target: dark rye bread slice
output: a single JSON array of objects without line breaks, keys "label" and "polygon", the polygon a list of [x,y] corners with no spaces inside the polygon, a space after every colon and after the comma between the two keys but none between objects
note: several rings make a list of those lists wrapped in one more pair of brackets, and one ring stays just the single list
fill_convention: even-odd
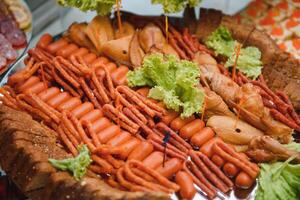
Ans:
[{"label": "dark rye bread slice", "polygon": [[159,193],[125,192],[112,188],[92,173],[89,172],[81,181],[76,181],[69,173],[57,171],[48,161],[49,158],[54,158],[61,159],[70,156],[57,142],[56,136],[47,128],[36,122],[28,115],[1,105],[0,106],[0,164],[2,167],[21,190],[30,198],[34,200],[67,199],[98,199],[170,199],[169,196]]},{"label": "dark rye bread slice", "polygon": [[[269,87],[274,91],[280,90],[289,96],[296,110],[300,110],[300,65],[299,61],[282,50],[275,43],[268,34],[255,28],[254,25],[239,24],[235,18],[223,14],[219,11],[211,9],[204,9],[200,8],[200,17],[196,31],[196,34],[199,39],[203,40],[220,25],[227,27],[231,32],[234,38],[240,42],[245,42],[245,46],[256,46],[262,51],[263,70],[263,74]],[[253,31],[250,35],[248,34]]]}]

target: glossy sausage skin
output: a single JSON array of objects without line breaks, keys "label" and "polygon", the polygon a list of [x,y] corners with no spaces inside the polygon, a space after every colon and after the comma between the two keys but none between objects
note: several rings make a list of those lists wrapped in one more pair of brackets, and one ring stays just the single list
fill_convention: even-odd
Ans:
[{"label": "glossy sausage skin", "polygon": [[205,143],[214,137],[214,135],[215,135],[213,130],[209,127],[206,127],[204,128],[192,136],[191,141],[191,143],[193,146],[200,147]]},{"label": "glossy sausage skin", "polygon": [[74,52],[79,49],[77,45],[73,44],[71,44],[67,45],[67,46],[63,48],[58,51],[57,51],[56,55],[59,56],[63,56],[61,57],[67,58]]},{"label": "glossy sausage skin", "polygon": [[217,142],[222,142],[222,140],[220,138],[216,137],[213,138],[205,143],[205,144],[201,146],[200,151],[210,158],[213,154],[214,153],[212,149],[213,145]]},{"label": "glossy sausage skin", "polygon": [[171,122],[170,126],[173,130],[178,131],[185,125],[194,120],[196,118],[193,116],[188,118],[182,119],[180,116],[178,117]]},{"label": "glossy sausage skin", "polygon": [[28,80],[18,86],[17,87],[20,92],[23,92],[27,89],[40,82],[40,81],[39,77],[35,76],[31,76]]},{"label": "glossy sausage skin", "polygon": [[132,137],[132,139],[121,145],[120,148],[121,148],[123,152],[121,156],[122,159],[126,159],[131,152],[141,144],[139,143],[141,143],[139,139]]},{"label": "glossy sausage skin", "polygon": [[89,102],[86,102],[74,108],[71,112],[75,117],[79,119],[86,114],[92,111],[94,108],[93,104]]},{"label": "glossy sausage skin", "polygon": [[98,119],[101,119],[99,118],[103,117],[103,112],[99,109],[96,109],[92,110],[92,111],[88,113],[81,117],[83,118],[79,119],[82,121],[87,121],[91,123],[92,123]]},{"label": "glossy sausage skin", "polygon": [[71,111],[78,106],[81,105],[81,100],[77,97],[72,97],[72,98],[61,104],[56,108],[60,111],[66,110],[69,111]]},{"label": "glossy sausage skin", "polygon": [[191,122],[185,125],[180,129],[179,134],[182,138],[186,139],[190,139],[194,134],[203,129],[205,125],[203,121],[200,119],[196,119]]},{"label": "glossy sausage skin", "polygon": [[52,98],[48,101],[47,100],[47,104],[48,104],[54,108],[58,107],[60,105],[65,102],[72,97],[68,94],[70,93],[64,92],[61,93],[56,96]]},{"label": "glossy sausage skin", "polygon": [[106,143],[112,138],[115,136],[120,134],[120,127],[116,125],[112,125],[102,130],[97,134],[100,141],[100,142],[105,144]]},{"label": "glossy sausage skin", "polygon": [[92,123],[92,128],[95,133],[97,133],[106,128],[112,125],[112,124],[107,118],[103,117],[97,120]]},{"label": "glossy sausage skin", "polygon": [[42,101],[46,102],[52,98],[56,96],[60,93],[60,90],[56,87],[53,87],[49,88],[46,90],[38,94],[38,96]]},{"label": "glossy sausage skin", "polygon": [[46,33],[45,33],[39,40],[37,44],[37,47],[44,49],[52,42],[53,38],[50,34]]},{"label": "glossy sausage skin", "polygon": [[56,54],[56,52],[68,45],[68,41],[67,43],[66,39],[62,38],[48,45],[46,48],[47,51],[52,54]]},{"label": "glossy sausage skin", "polygon": [[162,175],[167,178],[169,178],[174,174],[180,170],[181,170],[183,165],[181,160],[180,160],[176,158],[171,158],[171,159],[165,162],[164,165],[163,167],[163,165],[157,168],[156,170]]},{"label": "glossy sausage skin", "polygon": [[194,186],[192,178],[187,172],[183,171],[178,171],[180,172],[177,172],[175,177],[175,181],[180,187],[180,195],[182,199],[193,199],[196,193],[196,190]]},{"label": "glossy sausage skin", "polygon": [[163,161],[163,156],[164,156],[162,152],[156,151],[155,151],[148,156],[148,157],[143,160],[143,163],[144,165],[149,167],[150,168],[155,169],[160,166],[162,165]]},{"label": "glossy sausage skin", "polygon": [[153,145],[150,143],[146,141],[142,141],[140,145],[131,152],[128,157],[128,160],[133,159],[141,161],[143,160],[149,155],[153,152]]},{"label": "glossy sausage skin", "polygon": [[114,137],[107,142],[107,145],[115,147],[113,146],[119,146],[125,143],[131,139],[132,138],[130,133],[126,131],[121,130],[121,133],[118,135]]},{"label": "glossy sausage skin", "polygon": [[116,85],[120,85],[123,84],[124,80],[123,80],[125,76],[126,79],[126,75],[129,70],[129,68],[123,65],[122,65],[120,66],[119,66],[116,70],[111,73],[111,76],[113,81]]},{"label": "glossy sausage skin", "polygon": [[41,92],[46,90],[47,89],[47,85],[42,82],[38,82],[40,83],[35,84],[28,88],[24,91],[25,94],[34,93],[32,94],[37,94]]}]

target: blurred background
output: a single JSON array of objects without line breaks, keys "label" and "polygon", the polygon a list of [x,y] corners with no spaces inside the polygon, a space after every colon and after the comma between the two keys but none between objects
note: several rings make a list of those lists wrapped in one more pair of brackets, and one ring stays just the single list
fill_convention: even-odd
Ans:
[{"label": "blurred background", "polygon": [[[63,8],[56,4],[56,0],[25,0],[27,3],[33,14],[33,40],[31,44],[33,46],[36,42],[38,37],[44,33],[47,32],[51,34],[56,34],[61,32],[66,29],[69,25],[75,21],[81,22],[82,21],[89,21],[97,14],[94,12],[83,13],[77,9],[67,8]],[[200,5],[201,7],[210,8],[221,10],[225,13],[231,15],[236,13],[246,7],[251,0],[203,0]],[[160,15],[164,12],[160,5],[152,5],[150,0],[122,0],[122,9],[128,11],[133,12],[138,14],[149,15]],[[180,16],[183,14],[181,13],[169,15],[172,16]],[[199,13],[199,8],[196,8],[197,16]]]}]

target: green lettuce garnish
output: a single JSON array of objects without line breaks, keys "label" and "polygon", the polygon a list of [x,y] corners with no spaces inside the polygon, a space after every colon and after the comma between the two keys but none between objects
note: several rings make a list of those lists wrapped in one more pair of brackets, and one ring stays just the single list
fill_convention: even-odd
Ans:
[{"label": "green lettuce garnish", "polygon": [[92,161],[90,158],[89,150],[88,149],[86,145],[82,145],[77,147],[79,153],[76,157],[72,158],[69,158],[61,160],[49,159],[49,162],[56,168],[65,171],[69,170],[68,171],[72,172],[73,175],[76,180],[80,180],[85,174],[88,166],[89,166]]},{"label": "green lettuce garnish", "polygon": [[[268,199],[277,200],[285,199],[290,200],[299,199],[300,193],[300,164],[293,165],[289,163],[296,157],[290,157],[287,161],[283,162],[278,162],[271,164],[260,164],[261,167],[258,184],[258,189],[256,193],[255,200],[266,200]],[[292,150],[300,151],[300,144],[292,143],[284,146]]]},{"label": "green lettuce garnish", "polygon": [[189,6],[190,7],[195,7],[200,4],[200,2],[203,0],[152,0],[152,3],[155,4],[162,4],[165,13],[176,13],[182,11],[188,4]]},{"label": "green lettuce garnish", "polygon": [[[236,58],[236,53],[235,49],[239,43],[233,39],[229,30],[225,26],[220,26],[206,39],[205,44],[210,48],[214,50],[217,55],[221,55],[227,57],[228,59],[224,66],[228,68],[233,66],[235,62]],[[236,68],[240,71],[244,73],[247,77],[255,79],[261,74],[262,65],[261,58],[261,53],[259,49],[255,47],[247,47],[241,49],[239,55]]]},{"label": "green lettuce garnish", "polygon": [[58,3],[62,6],[76,7],[82,11],[86,12],[87,11],[95,11],[100,15],[106,15],[110,13],[112,9],[112,8],[116,2],[115,0],[57,0]]},{"label": "green lettuce garnish", "polygon": [[179,60],[175,55],[165,55],[158,53],[145,57],[142,66],[134,71],[130,71],[127,75],[128,84],[132,87],[137,86],[148,86],[152,87],[148,96],[154,99],[163,101],[168,108],[177,111],[179,111],[181,107],[183,111],[180,117],[188,117],[195,113],[201,112],[204,99],[204,92],[198,88],[199,82],[200,70],[196,63],[184,60]]}]

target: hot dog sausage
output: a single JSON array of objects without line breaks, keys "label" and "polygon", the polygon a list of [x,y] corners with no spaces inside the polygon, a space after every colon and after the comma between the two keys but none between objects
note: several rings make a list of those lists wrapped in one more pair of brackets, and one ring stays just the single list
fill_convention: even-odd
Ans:
[{"label": "hot dog sausage", "polygon": [[116,125],[112,125],[102,130],[97,134],[100,142],[105,144],[106,143],[112,138],[115,136],[120,134],[120,127]]},{"label": "hot dog sausage", "polygon": [[228,162],[224,164],[223,169],[224,173],[229,177],[233,177],[236,176],[239,171],[239,170],[236,166],[231,163]]},{"label": "hot dog sausage", "polygon": [[163,165],[157,168],[156,171],[157,171],[162,175],[167,178],[169,178],[174,174],[180,170],[181,170],[183,165],[182,161],[177,158],[171,158],[171,159],[165,162],[164,165],[163,167]]},{"label": "hot dog sausage", "polygon": [[219,155],[215,154],[211,157],[212,163],[213,161],[215,165],[219,167],[219,168],[223,166],[225,162]]},{"label": "hot dog sausage", "polygon": [[61,104],[56,108],[60,111],[67,110],[67,111],[71,111],[78,106],[81,105],[81,101],[78,97],[74,97]]},{"label": "hot dog sausage", "polygon": [[131,139],[131,134],[129,132],[121,130],[121,133],[118,135],[117,135],[111,139],[107,142],[107,145],[115,147],[113,146],[119,146],[127,142],[127,141]]},{"label": "hot dog sausage", "polygon": [[175,111],[171,110],[168,110],[167,114],[166,115],[162,117],[162,122],[163,122],[167,125],[169,125],[173,120],[179,116],[179,113]]},{"label": "hot dog sausage", "polygon": [[100,57],[98,58],[92,62],[91,66],[93,67],[91,68],[96,68],[103,64],[105,64],[105,65],[109,63],[109,62],[108,58],[104,57]]},{"label": "hot dog sausage", "polygon": [[173,130],[177,131],[181,129],[183,126],[192,121],[196,118],[193,116],[186,118],[184,118],[184,119],[179,116],[180,117],[178,117],[171,122],[170,126]]},{"label": "hot dog sausage", "polygon": [[74,108],[71,112],[75,117],[79,119],[86,114],[93,110],[94,108],[93,104],[89,102],[86,102]]},{"label": "hot dog sausage", "polygon": [[68,43],[66,39],[62,38],[50,44],[46,47],[46,49],[49,53],[54,54],[59,50],[63,48],[68,45]]},{"label": "hot dog sausage", "polygon": [[120,146],[120,148],[121,148],[123,152],[120,156],[122,159],[126,159],[131,152],[140,145],[141,141],[139,139],[132,137],[131,140],[128,141]]},{"label": "hot dog sausage", "polygon": [[46,90],[47,89],[47,85],[42,82],[38,82],[40,83],[35,84],[28,88],[24,91],[25,94],[34,93],[32,94],[37,94],[41,92]]},{"label": "hot dog sausage", "polygon": [[63,93],[60,93],[56,96],[47,101],[48,104],[54,108],[58,108],[57,107],[71,98],[69,94],[70,93],[65,92],[61,92]]},{"label": "hot dog sausage", "polygon": [[210,158],[213,154],[213,152],[212,148],[215,143],[219,141],[219,142],[223,142],[222,141],[219,137],[215,137],[211,139],[205,143],[203,143],[205,144],[201,146],[200,151]]},{"label": "hot dog sausage", "polygon": [[97,120],[92,123],[92,128],[95,133],[97,133],[102,130],[112,125],[112,124],[107,118],[103,117]]},{"label": "hot dog sausage", "polygon": [[85,55],[89,53],[89,50],[86,48],[82,47],[78,49],[71,54],[71,55],[76,56],[84,57]]},{"label": "hot dog sausage", "polygon": [[86,63],[91,64],[97,57],[97,55],[93,53],[88,53],[90,54],[85,55],[83,58]]},{"label": "hot dog sausage", "polygon": [[153,145],[150,143],[146,141],[144,141],[130,153],[128,157],[128,160],[133,159],[142,161],[143,160],[149,155],[153,152]]},{"label": "hot dog sausage", "polygon": [[90,112],[84,115],[80,120],[83,121],[88,121],[92,123],[98,119],[102,117],[103,117],[103,112],[99,109],[95,109]]},{"label": "hot dog sausage", "polygon": [[111,73],[111,76],[114,83],[118,85],[121,84],[120,80],[124,77],[126,77],[126,75],[129,70],[130,69],[126,66],[122,65],[120,66],[115,70]]},{"label": "hot dog sausage", "polygon": [[163,156],[164,156],[162,152],[157,151],[153,151],[155,152],[151,153],[148,157],[143,160],[143,164],[149,167],[150,168],[155,169],[161,165],[162,165],[163,161]]},{"label": "hot dog sausage", "polygon": [[190,139],[193,135],[203,129],[205,125],[203,121],[200,119],[196,119],[191,122],[185,125],[180,129],[179,134],[182,138],[186,139]]},{"label": "hot dog sausage", "polygon": [[189,174],[184,171],[180,171],[176,173],[175,181],[180,187],[180,194],[183,199],[193,199],[196,193],[196,190],[194,186],[192,178]]},{"label": "hot dog sausage", "polygon": [[35,76],[31,76],[28,80],[21,84],[17,86],[17,87],[20,92],[24,92],[24,89],[25,91],[28,87],[29,88],[35,84],[37,84],[39,81],[40,83],[40,81],[39,77]]},{"label": "hot dog sausage", "polygon": [[65,58],[68,58],[71,54],[79,49],[78,46],[72,43],[57,51],[56,55],[59,56],[61,56]]},{"label": "hot dog sausage", "polygon": [[117,69],[117,65],[113,62],[109,62],[105,64],[106,67],[109,72],[112,73]]},{"label": "hot dog sausage", "polygon": [[52,42],[53,38],[50,34],[46,33],[42,36],[41,36],[37,44],[37,47],[44,49]]},{"label": "hot dog sausage", "polygon": [[235,185],[240,188],[246,189],[251,187],[253,184],[255,180],[256,179],[251,178],[248,174],[242,171],[237,175],[237,176],[235,180]]},{"label": "hot dog sausage", "polygon": [[54,97],[60,93],[60,92],[59,88],[55,87],[50,87],[52,88],[49,88],[46,90],[38,94],[38,96],[42,101],[46,102],[50,99]]},{"label": "hot dog sausage", "polygon": [[213,130],[209,127],[206,127],[204,128],[196,133],[196,134],[193,135],[191,139],[191,143],[193,146],[200,147],[205,143],[214,137],[214,135],[215,135]]}]

